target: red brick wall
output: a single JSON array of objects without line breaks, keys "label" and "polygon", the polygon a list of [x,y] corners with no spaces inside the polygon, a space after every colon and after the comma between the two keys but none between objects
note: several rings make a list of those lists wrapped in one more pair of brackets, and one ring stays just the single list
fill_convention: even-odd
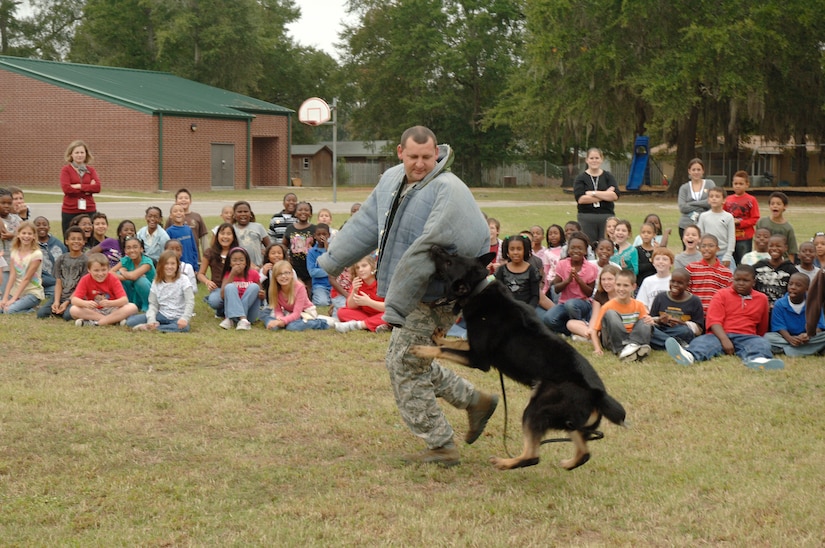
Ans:
[{"label": "red brick wall", "polygon": [[[69,143],[76,139],[84,139],[94,157],[92,164],[98,172],[103,189],[150,191],[159,190],[158,165],[158,118],[153,116],[40,81],[0,69],[0,141],[8,154],[4,169],[0,170],[0,184],[49,189],[60,192],[59,173],[65,162],[64,153]],[[234,187],[246,188],[247,121],[163,116],[163,190],[173,191],[184,186],[193,191],[211,189],[211,143],[230,143],[235,145]],[[277,137],[273,162],[264,162],[263,176],[267,184],[286,185],[288,180],[288,154],[287,145],[288,117],[259,115],[252,121],[252,135]],[[190,126],[197,123],[197,131],[192,132]]]}]

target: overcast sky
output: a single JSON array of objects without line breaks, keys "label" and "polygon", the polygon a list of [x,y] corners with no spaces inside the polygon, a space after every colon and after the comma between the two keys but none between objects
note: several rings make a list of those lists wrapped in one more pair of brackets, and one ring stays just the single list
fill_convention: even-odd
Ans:
[{"label": "overcast sky", "polygon": [[328,53],[336,59],[340,57],[333,43],[340,41],[338,36],[342,29],[341,22],[346,18],[345,5],[345,0],[294,0],[301,11],[300,21],[288,26],[289,31],[298,43],[307,46],[313,46]]}]

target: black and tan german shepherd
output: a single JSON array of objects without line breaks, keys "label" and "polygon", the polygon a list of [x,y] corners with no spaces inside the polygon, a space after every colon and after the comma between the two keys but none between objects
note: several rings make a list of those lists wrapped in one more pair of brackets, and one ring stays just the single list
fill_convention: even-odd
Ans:
[{"label": "black and tan german shepherd", "polygon": [[602,415],[617,425],[623,425],[626,414],[622,405],[608,394],[602,381],[593,367],[578,351],[543,325],[535,311],[525,304],[514,299],[511,293],[498,281],[489,279],[486,266],[492,258],[492,253],[475,259],[448,254],[442,247],[434,246],[430,252],[438,276],[447,282],[449,298],[456,300],[456,310],[461,309],[467,328],[468,340],[444,339],[442,333],[433,334],[436,346],[416,346],[411,350],[420,357],[440,358],[485,371],[494,366],[504,375],[534,390],[522,418],[524,445],[522,454],[514,459],[493,457],[489,460],[497,468],[503,470],[535,465],[539,462],[539,451],[543,436],[549,430],[567,431],[575,447],[574,457],[561,461],[561,467],[571,470],[586,463],[590,457],[587,441],[599,425]]}]

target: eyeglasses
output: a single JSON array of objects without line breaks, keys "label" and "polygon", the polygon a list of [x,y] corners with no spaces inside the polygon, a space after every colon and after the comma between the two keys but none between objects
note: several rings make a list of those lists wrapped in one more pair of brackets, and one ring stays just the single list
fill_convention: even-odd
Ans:
[{"label": "eyeglasses", "polygon": [[284,272],[277,273],[275,276],[279,278],[279,277],[288,276],[293,276],[293,275],[292,271],[282,271]]}]

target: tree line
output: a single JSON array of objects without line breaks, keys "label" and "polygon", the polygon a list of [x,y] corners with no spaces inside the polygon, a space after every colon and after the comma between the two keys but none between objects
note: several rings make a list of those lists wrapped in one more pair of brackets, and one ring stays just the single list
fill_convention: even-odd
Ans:
[{"label": "tree line", "polygon": [[[799,145],[822,142],[825,131],[825,10],[804,0],[715,0],[577,0],[348,0],[347,7],[355,20],[340,37],[340,63],[324,52],[295,44],[285,27],[301,15],[293,0],[30,0],[31,12],[21,14],[20,0],[0,0],[0,54],[163,71],[296,109],[308,96],[339,97],[339,139],[395,140],[410,123],[424,123],[458,150],[457,166],[471,184],[480,182],[482,169],[525,158],[546,160],[561,165],[576,163],[580,149],[595,145],[617,155],[629,151],[636,135],[647,134],[653,143],[666,143],[676,148],[675,173],[687,173],[687,161],[696,155],[696,143],[721,144],[734,155],[741,137],[756,135]],[[329,138],[329,128],[306,128],[296,123],[296,143]],[[805,147],[796,146],[797,185],[804,185],[808,159]]]}]

